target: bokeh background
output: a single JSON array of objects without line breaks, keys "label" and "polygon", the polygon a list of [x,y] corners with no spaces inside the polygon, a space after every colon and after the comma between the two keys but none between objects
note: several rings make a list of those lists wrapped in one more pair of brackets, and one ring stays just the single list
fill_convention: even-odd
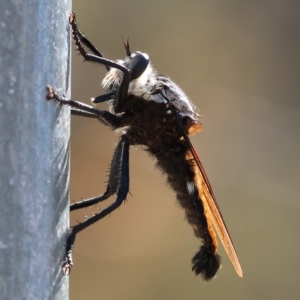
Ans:
[{"label": "bokeh background", "polygon": [[[91,0],[84,1],[74,0],[73,5],[80,28],[108,58],[116,59],[125,57],[121,36],[130,37],[131,49],[147,52],[158,70],[178,83],[200,110],[204,121],[204,132],[192,137],[192,141],[207,172],[241,261],[244,273],[243,280],[237,276],[222,248],[223,266],[215,280],[206,285],[192,273],[190,261],[199,244],[190,227],[184,220],[184,213],[176,202],[173,192],[166,186],[164,177],[154,167],[153,161],[141,149],[132,147],[130,157],[130,194],[125,205],[105,219],[78,235],[74,251],[74,266],[70,279],[70,299],[105,299],[109,300],[154,299],[300,299],[300,179],[300,76],[299,72],[300,42],[300,2],[275,0],[261,1],[195,1],[191,0],[179,1],[153,0],[149,1]],[[71,201],[95,196],[104,192],[108,168],[118,136],[94,120],[72,117],[71,174]],[[86,63],[73,52],[72,87],[72,98],[90,104],[90,98],[103,93],[100,83],[105,73],[104,67]],[[72,214],[71,223],[82,220],[100,207],[105,207],[108,203]],[[105,109],[106,105],[101,103],[100,108]]]}]

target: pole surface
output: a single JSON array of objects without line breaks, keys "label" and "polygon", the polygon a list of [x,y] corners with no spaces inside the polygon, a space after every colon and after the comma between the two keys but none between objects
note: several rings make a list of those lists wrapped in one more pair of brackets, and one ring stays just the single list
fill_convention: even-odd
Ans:
[{"label": "pole surface", "polygon": [[68,96],[70,89],[70,32],[68,24],[68,14],[71,9],[71,0],[57,0],[23,1],[7,0],[0,3],[0,167],[0,299],[39,299],[68,299],[68,277],[62,275],[60,265],[64,255],[64,248],[68,230],[69,214],[68,208],[69,160],[69,109],[45,100],[47,83]]}]

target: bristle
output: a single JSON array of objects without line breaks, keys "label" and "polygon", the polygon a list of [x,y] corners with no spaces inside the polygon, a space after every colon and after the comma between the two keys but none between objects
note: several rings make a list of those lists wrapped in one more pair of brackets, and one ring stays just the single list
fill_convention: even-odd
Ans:
[{"label": "bristle", "polygon": [[220,256],[216,253],[214,253],[208,249],[205,245],[202,245],[199,250],[195,255],[192,260],[192,265],[193,263],[192,269],[195,273],[197,275],[201,275],[204,280],[204,281],[208,281],[212,279],[215,275],[220,267],[220,260],[221,260]]}]

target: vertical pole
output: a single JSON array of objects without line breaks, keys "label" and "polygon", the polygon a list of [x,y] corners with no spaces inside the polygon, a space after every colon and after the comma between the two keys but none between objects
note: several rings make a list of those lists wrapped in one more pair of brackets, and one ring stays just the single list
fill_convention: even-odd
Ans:
[{"label": "vertical pole", "polygon": [[71,0],[31,0],[23,1],[7,0],[0,2],[0,200],[0,298],[5,300],[18,299],[68,299],[68,277],[62,276],[60,265],[64,255],[64,249],[68,228],[69,138],[69,109],[45,100],[47,83],[51,85],[57,90],[68,95],[70,90],[70,33],[68,25],[68,14],[71,8]]}]

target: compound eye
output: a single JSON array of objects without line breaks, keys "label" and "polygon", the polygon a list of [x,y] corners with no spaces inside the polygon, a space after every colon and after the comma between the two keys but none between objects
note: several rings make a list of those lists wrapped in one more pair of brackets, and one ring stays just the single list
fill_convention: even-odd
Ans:
[{"label": "compound eye", "polygon": [[134,80],[141,76],[146,69],[149,63],[149,57],[147,54],[139,52],[134,52],[136,53],[132,53],[132,57],[129,62],[128,64],[128,68],[132,71],[131,76],[131,80]]}]

